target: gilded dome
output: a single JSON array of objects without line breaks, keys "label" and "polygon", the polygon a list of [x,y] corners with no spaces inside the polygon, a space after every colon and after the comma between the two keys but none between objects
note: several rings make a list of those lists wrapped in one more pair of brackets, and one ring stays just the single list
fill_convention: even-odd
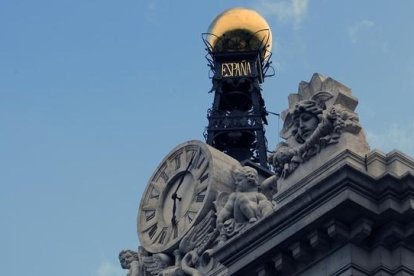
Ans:
[{"label": "gilded dome", "polygon": [[265,58],[271,50],[272,44],[272,34],[269,26],[265,19],[257,12],[253,10],[244,8],[233,8],[225,11],[216,17],[209,27],[208,32],[210,35],[208,38],[208,42],[214,51],[218,52],[233,51],[243,51],[256,50],[265,48],[267,50],[263,52]]}]

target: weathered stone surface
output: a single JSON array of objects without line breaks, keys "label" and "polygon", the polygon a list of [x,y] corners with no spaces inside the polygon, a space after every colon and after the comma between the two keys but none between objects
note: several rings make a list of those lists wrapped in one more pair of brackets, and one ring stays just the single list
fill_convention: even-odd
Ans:
[{"label": "weathered stone surface", "polygon": [[[353,97],[350,89],[334,80],[315,73],[310,82],[302,82],[299,87],[299,93],[289,96],[290,109],[284,113],[285,122],[284,135],[293,129],[292,120],[307,108],[313,109],[316,113],[308,118],[315,128],[313,133],[300,132],[298,140],[297,129],[286,136],[286,142],[281,144],[273,156],[274,164],[279,166],[274,176],[265,170],[260,172],[261,180],[253,167],[229,166],[224,154],[216,154],[225,165],[225,190],[215,189],[214,198],[210,211],[200,218],[182,238],[179,249],[172,252],[153,254],[145,252],[138,253],[131,251],[120,259],[124,268],[129,270],[128,275],[250,275],[312,276],[339,275],[414,275],[414,160],[398,151],[385,154],[377,150],[369,151],[365,138],[354,111],[357,105],[357,99]],[[218,168],[209,172],[219,179],[224,179]],[[231,171],[240,173],[230,181]],[[211,182],[211,187],[220,187]]]},{"label": "weathered stone surface", "polygon": [[414,159],[407,155],[397,150],[394,150],[387,154],[384,153],[378,150],[373,150],[367,154],[366,162],[368,173],[374,177],[380,177],[385,174],[391,174],[397,177],[402,176],[406,174],[414,174]]},{"label": "weathered stone surface", "polygon": [[311,252],[309,246],[301,241],[297,241],[299,242],[296,242],[289,247],[292,256],[295,260],[303,262],[307,262],[310,261],[311,257]]},{"label": "weathered stone surface", "polygon": [[329,243],[328,236],[324,233],[318,229],[317,229],[313,231],[307,236],[310,246],[314,249],[319,250],[323,250],[328,249],[329,245]]},{"label": "weathered stone surface", "polygon": [[290,256],[282,252],[280,253],[278,253],[273,259],[274,265],[277,272],[282,273],[288,274],[293,272],[295,270],[294,266],[294,262]]},{"label": "weathered stone surface", "polygon": [[[414,176],[407,169],[414,166],[409,160],[398,154],[393,155],[393,163],[403,159],[408,172],[398,176],[390,166],[383,166],[380,176],[371,175],[370,171],[375,164],[369,162],[367,171],[365,157],[346,150],[336,156],[332,156],[327,166],[310,174],[307,178],[300,180],[274,197],[277,206],[273,213],[231,240],[223,247],[211,251],[211,257],[228,268],[229,275],[256,275],[254,274],[245,274],[255,267],[254,263],[261,261],[272,260],[278,275],[346,275],[350,273],[354,275],[396,275],[400,273],[413,273],[414,263],[409,263],[406,259],[414,254],[410,249],[400,246],[404,244],[412,246],[414,243],[412,222],[414,218],[414,214],[411,203],[414,198]],[[280,252],[275,254],[269,252]]]},{"label": "weathered stone surface", "polygon": [[331,239],[338,241],[344,241],[348,239],[349,237],[349,231],[348,227],[338,220],[332,219],[325,225],[327,234]]},{"label": "weathered stone surface", "polygon": [[369,147],[359,121],[358,115],[354,112],[358,102],[356,98],[352,96],[351,90],[333,79],[325,77],[319,74],[314,74],[310,82],[300,82],[298,93],[289,95],[289,109],[283,112],[284,125],[280,136],[286,140],[280,143],[270,156],[276,175],[280,178],[278,184],[278,193],[288,188],[292,182],[305,177],[310,173],[325,165],[332,155],[336,155],[346,149],[353,151],[356,155],[365,156],[369,151]]},{"label": "weathered stone surface", "polygon": [[373,222],[370,220],[365,218],[361,218],[353,224],[352,229],[350,234],[351,240],[352,242],[356,243],[360,243],[370,236],[372,232],[372,228]]},{"label": "weathered stone surface", "polygon": [[[270,180],[263,181],[265,187],[278,183],[272,198],[275,205],[274,211],[263,219],[227,241],[224,246],[212,249],[209,253],[209,258],[227,268],[228,275],[267,275],[266,263],[272,262],[275,273],[270,275],[297,275],[310,276],[333,275],[414,275],[414,226],[414,160],[400,152],[396,151],[385,154],[377,150],[369,151],[362,128],[358,125],[357,115],[354,111],[358,103],[350,89],[332,79],[316,74],[309,83],[301,82],[298,93],[289,96],[290,109],[284,112],[285,127],[282,133],[287,142],[279,144],[278,149],[272,157],[275,165],[280,165]],[[329,106],[341,111],[345,119],[338,136],[334,139],[321,128],[318,135],[304,135],[302,143],[296,139],[293,122],[297,106],[308,100],[315,102],[303,104],[308,107],[323,103],[318,114],[325,116],[322,110],[329,110]],[[305,139],[335,142],[322,145],[318,144],[317,151],[312,153],[307,150],[314,146]]]}]

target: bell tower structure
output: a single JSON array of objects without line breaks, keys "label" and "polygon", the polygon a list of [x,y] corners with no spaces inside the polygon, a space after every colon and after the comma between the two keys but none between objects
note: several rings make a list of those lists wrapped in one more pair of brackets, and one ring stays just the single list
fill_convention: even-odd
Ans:
[{"label": "bell tower structure", "polygon": [[272,38],[270,28],[266,21],[255,11],[240,8],[236,8],[224,12],[217,17],[210,26],[208,33],[203,34],[203,40],[206,46],[207,53],[206,57],[212,74],[212,90],[214,97],[212,106],[208,111],[208,124],[205,134],[207,144],[212,146],[241,162],[248,160],[258,164],[264,168],[268,168],[267,159],[267,144],[264,127],[267,123],[266,116],[268,115],[261,92],[261,86],[269,68],[273,69],[270,65]]}]

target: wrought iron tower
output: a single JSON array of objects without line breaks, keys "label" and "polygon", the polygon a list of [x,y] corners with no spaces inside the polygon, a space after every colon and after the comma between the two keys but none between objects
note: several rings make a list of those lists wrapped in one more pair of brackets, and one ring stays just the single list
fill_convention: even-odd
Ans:
[{"label": "wrought iron tower", "polygon": [[213,86],[211,90],[215,94],[212,106],[208,111],[208,124],[205,135],[208,144],[240,161],[250,160],[267,169],[267,144],[264,125],[267,124],[266,116],[268,115],[261,92],[261,84],[267,76],[267,72],[270,67],[270,62],[272,38],[270,29],[266,21],[255,11],[243,9],[233,9],[223,13],[217,17],[210,27],[209,32],[203,34],[203,40],[206,46],[208,63],[212,73],[212,80]]}]

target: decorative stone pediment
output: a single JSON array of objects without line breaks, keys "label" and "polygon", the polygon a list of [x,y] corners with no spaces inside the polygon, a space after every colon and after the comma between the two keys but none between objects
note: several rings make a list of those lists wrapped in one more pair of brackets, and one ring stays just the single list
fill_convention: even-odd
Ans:
[{"label": "decorative stone pediment", "polygon": [[[278,179],[278,191],[283,190],[285,183],[293,173],[303,176],[322,165],[333,155],[347,149],[364,156],[370,150],[359,121],[358,114],[354,112],[359,100],[352,95],[351,89],[331,78],[315,73],[309,82],[302,81],[299,85],[298,93],[289,94],[289,108],[282,113],[282,118],[284,122],[280,135],[285,141],[278,144],[275,150],[269,158]],[[308,162],[312,163],[306,170],[300,169]]]}]

